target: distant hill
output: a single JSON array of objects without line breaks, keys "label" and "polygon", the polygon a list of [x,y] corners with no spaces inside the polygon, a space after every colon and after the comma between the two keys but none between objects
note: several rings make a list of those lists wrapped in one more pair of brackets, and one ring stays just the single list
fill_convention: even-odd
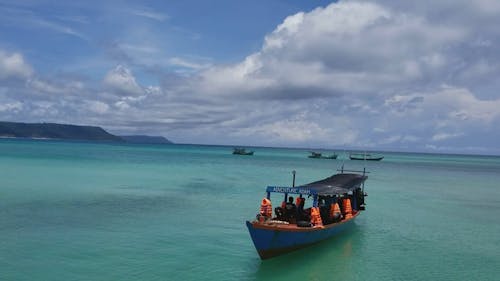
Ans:
[{"label": "distant hill", "polygon": [[130,135],[128,136],[120,136],[122,139],[129,143],[133,143],[152,144],[170,144],[173,143],[164,137],[160,136],[156,136],[136,135]]},{"label": "distant hill", "polygon": [[83,126],[62,124],[50,123],[28,123],[6,122],[0,122],[0,137],[29,138],[38,138],[61,139],[81,140],[104,141],[123,141],[120,137],[110,134],[100,127],[94,126]]},{"label": "distant hill", "polygon": [[36,138],[72,140],[106,141],[112,141],[132,143],[155,144],[172,144],[169,140],[161,136],[131,135],[133,136],[117,136],[109,133],[100,127],[94,126],[85,126],[51,123],[30,123],[4,122],[0,121],[0,137],[19,138]]}]

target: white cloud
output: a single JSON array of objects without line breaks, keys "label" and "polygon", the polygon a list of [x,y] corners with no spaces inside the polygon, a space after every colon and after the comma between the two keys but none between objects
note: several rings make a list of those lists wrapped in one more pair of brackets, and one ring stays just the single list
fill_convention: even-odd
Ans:
[{"label": "white cloud", "polygon": [[268,124],[260,125],[257,127],[253,127],[242,130],[237,133],[252,136],[259,135],[272,138],[271,141],[278,142],[284,142],[301,143],[315,138],[320,139],[324,139],[330,135],[330,132],[313,122],[300,121],[296,120],[286,120],[282,121],[278,121]]},{"label": "white cloud", "polygon": [[137,53],[144,56],[145,55],[159,55],[157,54],[161,52],[159,49],[153,46],[147,45],[142,45],[124,44],[117,45],[127,51],[134,53]]},{"label": "white cloud", "polygon": [[136,11],[132,11],[132,14],[150,19],[156,20],[161,22],[166,20],[170,17],[167,14],[156,12],[144,10],[134,10]]},{"label": "white cloud", "polygon": [[410,135],[406,135],[400,140],[404,143],[414,143],[421,140],[421,138],[417,136]]},{"label": "white cloud", "polygon": [[263,49],[266,50],[283,48],[287,42],[286,42],[285,38],[297,32],[304,18],[304,14],[305,13],[301,12],[294,15],[287,17],[282,24],[279,25],[271,35],[266,36],[264,45]]},{"label": "white cloud", "polygon": [[58,108],[56,103],[47,101],[35,101],[31,103],[31,107],[30,114],[35,117],[44,120],[46,120],[46,118],[52,118],[57,116],[60,112]]},{"label": "white cloud", "polygon": [[311,98],[347,94],[378,95],[373,89],[393,90],[409,84],[416,83],[432,78],[436,71],[443,69],[448,59],[443,52],[444,48],[464,40],[465,32],[458,27],[435,26],[420,16],[397,13],[391,9],[373,3],[361,2],[340,2],[331,4],[324,8],[318,8],[308,13],[298,13],[287,18],[270,34],[266,36],[264,44],[260,51],[250,55],[242,62],[231,66],[215,67],[201,73],[202,82],[198,88],[217,95],[238,94],[248,97],[269,98]]},{"label": "white cloud", "polygon": [[432,140],[435,141],[441,141],[462,136],[463,136],[463,133],[439,133],[432,136]]},{"label": "white cloud", "polygon": [[21,54],[16,52],[9,54],[4,51],[0,50],[0,80],[5,79],[13,78],[18,79],[26,79],[32,75],[33,71],[32,67],[27,63],[25,62],[24,58]]},{"label": "white cloud", "polygon": [[116,107],[120,109],[121,110],[125,110],[130,108],[130,107],[127,102],[120,100],[122,101],[118,101],[113,105]]},{"label": "white cloud", "polygon": [[56,80],[47,80],[37,76],[33,76],[26,81],[27,89],[31,92],[35,94],[48,95],[55,95],[59,96],[64,95],[76,95],[78,96],[85,92],[85,85],[82,81],[76,80],[60,77]]},{"label": "white cloud", "polygon": [[102,114],[106,113],[109,109],[109,107],[106,103],[99,101],[87,101],[86,103],[87,107],[90,111],[98,114]]},{"label": "white cloud", "polygon": [[54,22],[42,19],[37,18],[33,18],[28,20],[28,21],[33,27],[40,28],[40,27],[44,28],[60,33],[77,37],[84,40],[88,40],[87,36],[86,36],[82,33],[68,26]]},{"label": "white cloud", "polygon": [[157,86],[149,86],[144,89],[147,95],[151,95],[156,96],[164,94],[161,88],[162,87]]},{"label": "white cloud", "polygon": [[42,92],[54,94],[60,94],[64,92],[64,90],[51,84],[46,81],[42,80],[34,78],[36,79],[29,80],[28,83],[29,87],[33,89],[38,92]]},{"label": "white cloud", "polygon": [[114,92],[120,95],[129,95],[133,96],[143,94],[144,91],[138,84],[130,69],[119,64],[116,68],[108,72],[105,77],[103,82],[105,86]]},{"label": "white cloud", "polygon": [[20,111],[23,109],[23,105],[21,102],[15,101],[13,102],[0,104],[0,112],[13,112],[15,113]]},{"label": "white cloud", "polygon": [[471,65],[471,66],[462,73],[462,77],[468,78],[472,78],[479,77],[493,73],[497,73],[500,67],[500,65],[496,64],[496,63],[483,60],[479,60]]},{"label": "white cloud", "polygon": [[387,138],[383,139],[379,141],[379,144],[391,144],[399,141],[403,138],[399,135],[394,135],[396,136],[391,136]]},{"label": "white cloud", "polygon": [[441,111],[451,120],[458,122],[462,122],[466,120],[480,124],[490,123],[500,116],[500,98],[489,100],[483,100],[474,96],[474,94],[467,89],[444,86],[441,90],[428,95],[425,99],[425,106],[435,112]]},{"label": "white cloud", "polygon": [[175,66],[179,66],[185,68],[193,69],[194,70],[198,70],[205,69],[211,66],[211,64],[207,63],[202,63],[191,61],[181,58],[177,57],[173,57],[168,60],[168,63]]}]

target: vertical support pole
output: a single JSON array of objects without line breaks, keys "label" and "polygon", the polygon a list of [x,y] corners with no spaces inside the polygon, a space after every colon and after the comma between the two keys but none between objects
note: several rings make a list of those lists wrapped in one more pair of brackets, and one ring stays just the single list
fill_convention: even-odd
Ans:
[{"label": "vertical support pole", "polygon": [[355,209],[357,212],[359,208],[358,207],[357,198],[357,194],[356,192],[358,191],[354,192],[353,193],[353,194],[351,202],[352,209]]}]

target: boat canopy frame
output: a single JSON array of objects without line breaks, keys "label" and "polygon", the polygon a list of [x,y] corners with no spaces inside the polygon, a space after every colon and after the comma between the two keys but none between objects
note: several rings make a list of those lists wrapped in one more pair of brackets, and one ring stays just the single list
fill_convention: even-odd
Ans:
[{"label": "boat canopy frame", "polygon": [[351,191],[355,191],[357,189],[364,189],[364,183],[367,178],[365,170],[363,174],[349,173],[345,173],[335,174],[327,178],[300,186],[294,186],[290,187],[284,186],[268,186],[266,190],[267,198],[270,199],[270,193],[280,193],[285,194],[285,201],[288,194],[298,194],[301,198],[305,195],[309,196],[313,196],[313,206],[317,205],[318,196],[337,196],[345,194]]}]

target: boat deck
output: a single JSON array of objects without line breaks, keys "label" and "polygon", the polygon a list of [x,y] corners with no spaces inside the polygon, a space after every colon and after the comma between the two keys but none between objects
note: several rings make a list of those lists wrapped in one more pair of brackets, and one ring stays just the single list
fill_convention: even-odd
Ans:
[{"label": "boat deck", "polygon": [[253,220],[252,225],[256,228],[274,230],[286,231],[295,232],[306,232],[318,230],[318,228],[328,229],[345,223],[350,221],[354,219],[358,216],[360,212],[353,212],[352,218],[342,220],[338,222],[324,225],[325,226],[301,227],[297,226],[297,224],[287,223],[282,221],[272,220],[264,222],[254,221]]}]

